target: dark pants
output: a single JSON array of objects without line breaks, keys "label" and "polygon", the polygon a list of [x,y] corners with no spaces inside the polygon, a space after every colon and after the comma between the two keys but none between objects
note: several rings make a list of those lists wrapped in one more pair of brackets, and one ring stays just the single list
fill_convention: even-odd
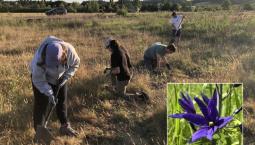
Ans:
[{"label": "dark pants", "polygon": [[172,36],[173,38],[178,37],[182,36],[181,35],[181,29],[175,30],[174,28],[172,31]]},{"label": "dark pants", "polygon": [[[115,88],[115,90],[116,94],[122,97],[125,97],[126,95],[126,90],[128,83],[129,85],[130,80],[126,80],[122,81],[117,80],[117,79],[116,75],[111,74],[111,78],[112,86],[116,87]],[[132,78],[132,75],[131,76]]]},{"label": "dark pants", "polygon": [[[34,96],[34,107],[33,114],[34,128],[36,131],[37,125],[42,125],[45,118],[47,105],[48,105],[48,96],[47,96],[43,94],[35,87],[33,83],[32,84]],[[56,106],[56,110],[57,116],[61,124],[65,124],[68,122],[67,119],[67,106],[66,102],[67,98],[67,84],[66,84],[59,90],[58,97],[58,102]],[[57,87],[53,85],[51,85],[52,88],[55,94],[56,90],[57,92]]]},{"label": "dark pants", "polygon": [[148,58],[144,56],[144,63],[146,68],[150,71],[154,70],[155,68],[156,70],[157,64],[157,60],[155,59]]}]

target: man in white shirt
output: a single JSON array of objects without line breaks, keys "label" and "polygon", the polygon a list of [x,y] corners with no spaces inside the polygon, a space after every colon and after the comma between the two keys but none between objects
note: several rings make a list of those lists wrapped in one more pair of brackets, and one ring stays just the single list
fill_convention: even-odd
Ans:
[{"label": "man in white shirt", "polygon": [[172,18],[170,19],[170,23],[171,23],[173,28],[172,31],[172,40],[174,43],[175,41],[177,45],[180,40],[182,25],[182,21],[183,23],[184,16],[180,15],[177,15],[176,12],[173,12],[172,14]]}]

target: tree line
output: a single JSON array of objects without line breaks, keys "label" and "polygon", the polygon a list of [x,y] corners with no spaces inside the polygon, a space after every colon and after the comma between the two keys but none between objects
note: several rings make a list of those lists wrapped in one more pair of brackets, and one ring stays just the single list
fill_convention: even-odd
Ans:
[{"label": "tree line", "polygon": [[[223,10],[227,10],[231,9],[232,4],[230,0],[225,0],[221,1],[220,5],[193,6],[195,4],[191,1],[173,1],[167,0],[149,1],[131,0],[133,1],[127,0],[120,0],[116,2],[112,0],[108,2],[102,1],[93,1],[95,0],[88,1],[84,1],[80,3],[76,2],[69,3],[62,1],[51,1],[41,0],[37,1],[29,0],[7,1],[0,0],[0,12],[44,12],[53,8],[58,7],[62,7],[66,8],[68,12],[106,12],[125,12],[123,13],[132,12],[136,12],[143,11],[141,12],[166,11],[180,10],[183,11],[210,11]],[[242,6],[242,9],[247,10],[254,10],[253,6],[250,4],[246,4]]]}]

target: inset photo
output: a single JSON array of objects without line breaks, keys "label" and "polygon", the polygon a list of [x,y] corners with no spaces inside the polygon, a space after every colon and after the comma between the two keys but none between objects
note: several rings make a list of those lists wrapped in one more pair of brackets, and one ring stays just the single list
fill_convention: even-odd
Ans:
[{"label": "inset photo", "polygon": [[243,143],[242,127],[243,123],[243,113],[242,109],[243,103],[243,84],[234,84],[228,83],[220,84],[204,83],[200,84],[192,83],[186,83],[182,84],[178,83],[169,83],[167,87],[167,145],[184,145],[189,144],[196,145],[200,144],[205,145],[242,145]]}]

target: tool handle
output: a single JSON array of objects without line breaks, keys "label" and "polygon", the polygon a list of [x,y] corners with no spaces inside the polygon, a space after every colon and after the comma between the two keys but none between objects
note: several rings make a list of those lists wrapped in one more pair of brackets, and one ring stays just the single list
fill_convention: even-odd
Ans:
[{"label": "tool handle", "polygon": [[58,95],[61,87],[58,85],[58,86],[55,97],[55,104],[53,104],[49,102],[47,106],[46,111],[45,119],[43,125],[45,128],[46,128],[48,121],[55,107],[58,102]]}]

